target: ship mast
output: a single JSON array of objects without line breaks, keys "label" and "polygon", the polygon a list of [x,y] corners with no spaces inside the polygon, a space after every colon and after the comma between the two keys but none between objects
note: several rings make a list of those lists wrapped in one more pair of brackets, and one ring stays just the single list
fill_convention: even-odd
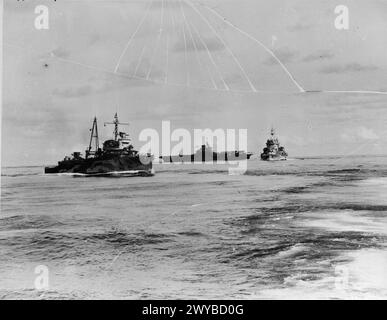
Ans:
[{"label": "ship mast", "polygon": [[104,125],[105,127],[108,124],[113,124],[114,126],[114,130],[113,132],[115,141],[117,141],[119,133],[119,129],[118,126],[121,125],[129,125],[129,123],[123,123],[119,122],[117,113],[115,113],[114,120],[113,122],[105,122]]},{"label": "ship mast", "polygon": [[[91,133],[89,145],[88,149],[86,152],[86,157],[87,159],[90,154],[94,154],[98,151],[99,147],[98,126],[97,128],[97,119],[98,118],[94,117],[92,128],[90,129]],[[90,151],[92,150],[93,138],[95,141],[95,150],[94,152]]]}]

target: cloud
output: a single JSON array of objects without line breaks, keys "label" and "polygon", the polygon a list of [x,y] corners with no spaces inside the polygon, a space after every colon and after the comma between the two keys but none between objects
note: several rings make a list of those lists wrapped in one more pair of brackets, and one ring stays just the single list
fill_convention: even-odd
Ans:
[{"label": "cloud", "polygon": [[24,1],[23,2],[19,1],[6,1],[4,4],[5,13],[11,11],[17,13],[29,12],[33,12],[36,5],[32,0],[32,2]]},{"label": "cloud", "polygon": [[335,74],[353,72],[357,72],[372,71],[377,69],[377,67],[370,65],[362,65],[358,63],[349,63],[351,64],[339,65],[332,65],[322,68],[321,71],[322,73],[331,74]]},{"label": "cloud", "polygon": [[[52,94],[61,98],[81,98],[93,94],[102,94],[106,93],[110,91],[119,90],[122,88],[132,87],[141,87],[152,86],[153,84],[152,82],[142,81],[135,79],[130,78],[128,73],[128,78],[124,77],[116,77],[113,82],[112,78],[108,75],[102,78],[101,77],[93,78],[95,77],[89,78],[89,83],[93,83],[93,85],[83,84],[76,86],[75,85],[67,87],[57,88],[52,91]],[[152,77],[153,76],[158,73],[156,68],[152,73]]]},{"label": "cloud", "polygon": [[54,56],[60,58],[68,58],[70,56],[70,52],[62,47],[59,47],[55,49],[50,53]]},{"label": "cloud", "polygon": [[91,86],[89,85],[82,85],[84,86],[76,87],[61,89],[55,89],[53,90],[53,94],[61,97],[68,98],[80,97],[85,96],[89,94],[93,91]]},{"label": "cloud", "polygon": [[325,60],[332,59],[334,56],[335,55],[331,53],[326,51],[320,51],[322,52],[318,52],[310,54],[306,56],[301,60],[304,62],[309,62]]},{"label": "cloud", "polygon": [[303,22],[299,22],[293,25],[288,27],[287,30],[291,32],[295,32],[302,31],[310,30],[312,27],[312,25],[311,24],[301,23]]},{"label": "cloud", "polygon": [[359,137],[360,138],[364,140],[378,140],[379,138],[379,136],[371,129],[364,127],[360,127],[362,128],[359,128],[357,133]]},{"label": "cloud", "polygon": [[364,142],[367,141],[367,142],[376,141],[380,139],[380,137],[375,133],[373,129],[368,128],[361,126],[363,127],[354,128],[345,132],[344,131],[341,135],[341,139],[346,142],[351,143],[362,141]]},{"label": "cloud", "polygon": [[101,38],[100,34],[96,33],[94,33],[90,36],[89,40],[89,44],[91,45],[95,45],[94,44],[101,40]]},{"label": "cloud", "polygon": [[[298,55],[297,52],[291,50],[291,49],[284,47],[282,48],[280,48],[274,51],[275,54],[282,63],[286,63],[293,62],[294,60],[297,56]],[[264,63],[267,65],[274,65],[279,63],[273,58],[273,57],[269,57]]]}]

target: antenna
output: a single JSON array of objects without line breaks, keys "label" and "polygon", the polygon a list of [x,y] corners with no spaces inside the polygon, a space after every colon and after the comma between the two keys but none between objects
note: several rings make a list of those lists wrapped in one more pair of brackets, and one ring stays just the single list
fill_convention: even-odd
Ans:
[{"label": "antenna", "polygon": [[[91,132],[89,146],[86,152],[86,157],[87,159],[89,155],[94,154],[98,151],[99,147],[99,139],[98,134],[97,119],[95,115],[93,122],[92,128],[90,130]],[[91,151],[92,149],[93,138],[95,141],[95,151],[93,152]]]},{"label": "antenna", "polygon": [[118,135],[119,135],[118,126],[121,125],[129,125],[129,123],[123,123],[119,122],[117,113],[116,111],[113,122],[106,122],[105,121],[104,126],[112,124],[114,125],[114,130],[113,132],[115,141],[117,141]]}]

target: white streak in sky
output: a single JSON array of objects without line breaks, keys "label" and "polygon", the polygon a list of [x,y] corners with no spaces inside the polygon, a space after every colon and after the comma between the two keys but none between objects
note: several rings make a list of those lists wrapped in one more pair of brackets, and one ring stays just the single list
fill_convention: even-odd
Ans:
[{"label": "white streak in sky", "polygon": [[[225,23],[227,24],[248,38],[252,40],[258,44],[268,53],[274,58],[286,73],[295,85],[299,90],[301,92],[305,92],[305,89],[298,83],[290,72],[277,56],[276,57],[275,53],[266,46],[260,41],[248,33],[242,30],[238,27],[236,26],[232,23],[228,21],[225,17],[221,16],[218,12],[208,6],[201,4],[210,11]],[[189,2],[191,2],[188,0],[184,0]],[[190,6],[193,6],[192,2]]]},{"label": "white streak in sky", "polygon": [[372,94],[387,95],[387,92],[383,91],[361,90],[355,90],[351,91],[347,90],[321,90],[322,93],[341,93],[358,94]]},{"label": "white streak in sky", "polygon": [[185,62],[186,76],[186,81],[188,87],[190,84],[190,80],[188,64],[187,51],[187,43],[185,31],[185,25],[183,20],[183,26],[182,24],[183,29],[184,47]]},{"label": "white streak in sky", "polygon": [[216,71],[224,86],[226,91],[229,91],[230,89],[226,83],[211,53],[207,45],[201,36],[194,24],[191,24],[192,27],[202,44],[205,48],[210,60],[214,66]]},{"label": "white streak in sky", "polygon": [[116,66],[114,70],[115,74],[118,71],[121,61],[123,58],[132,41],[140,29],[143,23],[148,15],[149,11],[150,8],[153,3],[153,1],[151,1],[148,6],[146,11],[143,17],[139,23],[135,31],[131,36],[127,43],[118,60],[116,64]]},{"label": "white streak in sky", "polygon": [[[59,57],[52,53],[51,52],[51,57],[57,61],[65,63],[83,67],[87,69],[107,74],[118,77],[125,78],[131,80],[141,80],[149,83],[169,86],[172,87],[180,87],[178,88],[186,87],[184,84],[166,83],[160,81],[148,79],[138,76],[134,76],[123,73],[116,72],[106,69],[92,65],[83,63],[77,61]],[[220,91],[241,94],[241,93],[250,94],[282,94],[286,95],[297,94],[304,94],[302,93],[294,93],[288,91],[270,90],[260,90],[256,92],[249,91],[243,90],[223,90],[205,87],[203,86],[192,86],[189,88],[211,91]],[[387,95],[386,91],[358,90],[314,90],[312,91],[305,91],[306,94],[321,93],[353,94],[368,94]],[[34,48],[22,46],[10,43],[5,43],[4,41],[3,45],[6,46],[16,48],[24,52],[33,52],[40,55],[42,54],[42,52]]]},{"label": "white streak in sky", "polygon": [[[200,60],[198,53],[198,50],[193,36],[191,28],[189,24],[183,8],[181,4],[181,0],[180,1],[180,8],[186,25],[189,32],[192,43],[194,47],[195,52],[195,56],[201,70],[205,70],[205,69],[201,61]],[[207,70],[214,89],[218,89],[217,88],[216,84],[209,70]]]},{"label": "white streak in sky", "polygon": [[169,9],[169,11],[171,18],[173,28],[173,32],[176,33],[175,19],[171,9]]},{"label": "white streak in sky", "polygon": [[164,0],[162,0],[161,18],[160,23],[160,28],[157,40],[156,45],[153,52],[150,65],[150,68],[147,74],[146,79],[149,79],[150,76],[152,71],[154,61],[159,45],[162,33],[163,33],[164,15]]},{"label": "white streak in sky", "polygon": [[204,21],[214,34],[222,43],[225,48],[229,53],[232,57],[244,76],[248,83],[252,91],[256,92],[257,91],[246,72],[241,64],[233,52],[227,44],[217,32],[210,22],[209,21],[190,1],[184,0],[184,1],[190,5],[201,18]]},{"label": "white streak in sky", "polygon": [[168,79],[169,60],[169,38],[167,35],[166,42],[166,67],[164,83],[167,83]]},{"label": "white streak in sky", "polygon": [[145,45],[143,48],[137,64],[133,75],[136,76],[137,74],[138,69],[141,64],[143,55],[144,55],[145,49]]}]

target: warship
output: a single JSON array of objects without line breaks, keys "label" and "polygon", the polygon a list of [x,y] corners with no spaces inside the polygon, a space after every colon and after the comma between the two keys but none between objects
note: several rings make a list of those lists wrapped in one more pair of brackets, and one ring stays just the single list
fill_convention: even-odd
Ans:
[{"label": "warship", "polygon": [[271,129],[271,134],[269,138],[266,143],[266,147],[263,149],[263,153],[261,153],[261,160],[267,161],[271,161],[286,160],[288,155],[284,148],[285,147],[280,146],[280,144],[278,138],[276,137],[274,128]]},{"label": "warship", "polygon": [[164,156],[160,156],[160,158],[163,162],[184,163],[194,163],[203,162],[201,163],[209,162],[236,161],[250,159],[252,153],[243,151],[239,151],[237,150],[233,151],[215,152],[210,145],[207,143],[202,145],[194,154],[186,155],[181,154],[177,155]]},{"label": "warship", "polygon": [[101,149],[99,145],[99,139],[98,132],[97,119],[95,116],[92,125],[89,145],[85,153],[85,157],[82,156],[81,152],[73,152],[71,156],[67,156],[55,166],[51,167],[45,167],[44,174],[51,174],[66,173],[96,176],[148,176],[153,175],[152,164],[153,157],[149,154],[141,155],[134,149],[128,134],[124,132],[119,131],[119,125],[128,125],[128,123],[120,123],[116,112],[113,122],[105,122],[103,126],[110,125],[114,125],[114,139],[105,140]]}]

